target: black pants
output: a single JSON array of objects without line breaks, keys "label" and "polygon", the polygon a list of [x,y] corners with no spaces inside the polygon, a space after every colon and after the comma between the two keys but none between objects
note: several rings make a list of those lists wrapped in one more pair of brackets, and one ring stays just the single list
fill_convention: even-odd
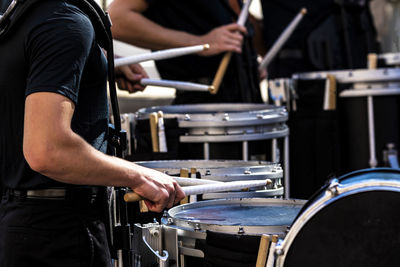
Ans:
[{"label": "black pants", "polygon": [[111,262],[104,223],[100,220],[100,203],[73,203],[63,200],[52,200],[17,198],[3,195],[0,206],[0,267],[48,266],[67,267],[84,266],[107,267],[111,266]]}]

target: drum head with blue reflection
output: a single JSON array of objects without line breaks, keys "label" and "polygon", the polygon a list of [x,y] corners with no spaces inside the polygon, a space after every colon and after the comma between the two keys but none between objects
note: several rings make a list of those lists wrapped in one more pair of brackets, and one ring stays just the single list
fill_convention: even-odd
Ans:
[{"label": "drum head with blue reflection", "polygon": [[[296,234],[289,248],[284,248],[285,258],[283,266],[287,267],[298,266],[336,266],[352,267],[361,266],[400,266],[400,188],[396,186],[382,186],[380,182],[389,180],[400,185],[400,171],[384,169],[385,170],[371,170],[354,173],[339,180],[342,185],[350,187],[366,181],[372,186],[366,187],[359,191],[350,191],[342,197],[337,197],[316,213],[306,222]],[[315,197],[305,205],[297,220],[302,220],[301,213],[308,210],[317,208],[312,204],[318,201],[318,197]],[[320,191],[320,197],[326,192],[326,188]],[[290,231],[286,238],[291,237]]]},{"label": "drum head with blue reflection", "polygon": [[283,233],[286,229],[292,223],[299,212],[305,201],[299,200],[289,200],[261,198],[255,198],[253,199],[223,199],[197,202],[176,207],[169,210],[169,215],[174,219],[174,224],[185,229],[190,228],[199,227],[203,230],[208,230],[226,233],[237,233],[238,226],[243,226],[246,234],[261,234],[270,231],[277,233]]}]

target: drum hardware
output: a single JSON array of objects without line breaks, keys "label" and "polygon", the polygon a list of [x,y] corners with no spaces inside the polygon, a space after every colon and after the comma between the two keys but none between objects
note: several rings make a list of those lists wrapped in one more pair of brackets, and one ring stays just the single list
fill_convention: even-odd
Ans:
[{"label": "drum hardware", "polygon": [[369,166],[373,168],[377,166],[376,149],[375,151],[376,146],[375,141],[375,133],[374,110],[373,96],[390,95],[400,95],[400,88],[395,88],[393,89],[369,89],[345,90],[338,95],[341,97],[367,97],[368,124],[369,146],[370,157],[369,162]]},{"label": "drum hardware", "polygon": [[295,87],[295,80],[288,78],[279,78],[273,79],[268,81],[268,85],[269,97],[273,102],[275,106],[280,106],[285,105],[288,111],[296,111],[297,107],[296,104],[296,100],[298,97]]},{"label": "drum hardware", "polygon": [[265,70],[269,64],[273,59],[285,43],[287,41],[302,19],[307,12],[307,8],[302,8],[298,14],[296,16],[285,29],[279,37],[272,46],[268,52],[262,60],[259,66],[259,70],[260,72]]},{"label": "drum hardware", "polygon": [[[287,266],[298,266],[299,261],[306,266],[321,266],[321,262],[325,262],[325,266],[397,266],[399,261],[397,252],[390,247],[398,245],[397,237],[398,230],[397,226],[398,218],[393,218],[399,201],[400,185],[400,172],[389,168],[382,168],[357,171],[344,176],[338,179],[333,179],[308,201],[295,220],[285,238],[280,240],[274,251],[277,258],[276,267]],[[332,259],[333,255],[341,255],[339,262],[326,262],[328,258]],[[363,253],[359,259],[355,259],[354,253]],[[348,219],[350,215],[354,216],[353,220]],[[368,250],[371,254],[367,254],[367,248],[374,250]],[[361,231],[354,234],[350,231]],[[299,248],[304,247],[305,251]],[[311,250],[316,256],[312,255]],[[373,206],[376,202],[377,206]],[[359,220],[358,216],[362,216]]]},{"label": "drum hardware", "polygon": [[392,168],[399,168],[398,157],[398,152],[396,148],[395,150],[395,144],[391,143],[388,143],[387,145],[387,149],[383,151],[383,161],[386,167],[387,166],[388,166]]},{"label": "drum hardware", "polygon": [[[212,84],[212,88],[210,91],[211,94],[217,94],[218,91],[226,71],[232,56],[232,52],[226,52],[220,63],[213,81]],[[249,11],[250,3],[251,5],[252,0],[247,0],[244,4],[238,18],[237,23],[239,25],[244,26],[247,20]]]}]

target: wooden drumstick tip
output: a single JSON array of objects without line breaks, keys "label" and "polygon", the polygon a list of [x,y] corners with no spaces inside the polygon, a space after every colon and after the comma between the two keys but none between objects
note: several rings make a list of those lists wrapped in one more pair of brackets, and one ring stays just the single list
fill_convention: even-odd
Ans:
[{"label": "wooden drumstick tip", "polygon": [[204,43],[203,48],[204,51],[210,49],[210,45],[209,44],[205,44]]},{"label": "wooden drumstick tip", "polygon": [[215,86],[211,85],[210,85],[208,89],[211,94],[216,94],[216,91]]},{"label": "wooden drumstick tip", "polygon": [[277,243],[278,239],[278,235],[272,235],[272,240],[270,240],[274,243]]},{"label": "wooden drumstick tip", "polygon": [[270,179],[266,179],[266,185],[268,185],[272,184],[272,180]]},{"label": "wooden drumstick tip", "polygon": [[306,8],[302,8],[301,11],[300,11],[302,15],[305,15],[307,13],[307,9]]}]

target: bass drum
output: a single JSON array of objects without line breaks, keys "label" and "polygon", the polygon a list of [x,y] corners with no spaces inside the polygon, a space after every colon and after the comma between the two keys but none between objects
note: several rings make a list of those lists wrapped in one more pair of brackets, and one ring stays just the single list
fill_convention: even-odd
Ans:
[{"label": "bass drum", "polygon": [[380,169],[369,169],[354,172],[333,180],[322,188],[306,203],[295,220],[284,240],[275,248],[276,260],[276,266],[306,266],[310,267],[317,266],[339,266],[343,267],[368,266],[400,266],[400,214],[398,208],[400,204],[400,170],[384,168]]}]

